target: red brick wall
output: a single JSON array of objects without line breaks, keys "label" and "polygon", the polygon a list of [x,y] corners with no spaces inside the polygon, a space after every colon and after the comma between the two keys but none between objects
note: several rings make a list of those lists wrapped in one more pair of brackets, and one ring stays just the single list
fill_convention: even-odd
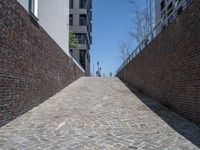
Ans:
[{"label": "red brick wall", "polygon": [[183,116],[194,123],[200,126],[200,0],[194,0],[192,4],[175,20],[160,34],[138,55],[121,71],[119,72],[117,76],[126,82],[135,87],[139,89],[156,100],[160,103],[170,108],[170,109]]},{"label": "red brick wall", "polygon": [[80,77],[84,75],[84,74],[64,52],[50,37],[41,27],[32,22],[29,15],[16,0],[0,0],[0,125],[4,124],[20,115],[46,100],[53,95]]}]

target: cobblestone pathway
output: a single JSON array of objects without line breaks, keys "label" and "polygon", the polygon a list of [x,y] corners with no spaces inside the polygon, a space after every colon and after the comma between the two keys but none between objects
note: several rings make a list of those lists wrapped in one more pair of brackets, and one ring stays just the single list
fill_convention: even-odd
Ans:
[{"label": "cobblestone pathway", "polygon": [[4,126],[0,130],[0,149],[7,149],[42,150],[46,149],[51,150],[58,150],[62,149],[75,150],[82,150],[86,149],[95,150],[130,150],[134,149],[155,150],[159,149],[174,150],[196,150],[200,144],[200,130],[195,126],[191,124],[179,116],[169,111],[142,94],[136,95],[131,92],[118,78],[82,78],[67,87],[59,93],[37,107],[10,123]]}]

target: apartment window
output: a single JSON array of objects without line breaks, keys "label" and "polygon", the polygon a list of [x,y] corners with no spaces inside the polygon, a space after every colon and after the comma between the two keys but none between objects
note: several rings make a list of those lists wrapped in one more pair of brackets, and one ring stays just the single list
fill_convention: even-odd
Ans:
[{"label": "apartment window", "polygon": [[88,61],[90,64],[90,55],[88,51],[87,56]]},{"label": "apartment window", "polygon": [[92,30],[92,23],[90,21],[89,26],[88,32],[90,32],[91,34]]},{"label": "apartment window", "polygon": [[89,15],[90,13],[90,20],[92,20],[92,12],[91,9]]},{"label": "apartment window", "polygon": [[70,54],[73,55],[73,49],[70,49]]},{"label": "apartment window", "polygon": [[165,0],[162,0],[161,3],[161,12],[165,7]]},{"label": "apartment window", "polygon": [[79,53],[80,62],[81,66],[85,69],[85,62],[86,50],[80,50]]},{"label": "apartment window", "polygon": [[178,12],[177,10],[178,15],[182,13],[183,9],[182,5],[178,10]]},{"label": "apartment window", "polygon": [[78,43],[81,44],[87,44],[87,39],[86,34],[82,33],[77,33],[76,36],[78,40]]},{"label": "apartment window", "polygon": [[73,26],[73,15],[71,13],[69,17],[69,22],[70,26]]},{"label": "apartment window", "polygon": [[168,5],[167,9],[168,11],[172,8],[173,4],[173,2],[172,2]]},{"label": "apartment window", "polygon": [[86,4],[87,0],[80,0],[79,3],[80,7],[79,5],[80,9],[86,9]]},{"label": "apartment window", "polygon": [[90,44],[92,44],[92,37],[90,33],[89,37],[90,41]]},{"label": "apartment window", "polygon": [[167,15],[170,16],[173,11],[173,2],[172,2],[168,5],[167,10]]},{"label": "apartment window", "polygon": [[82,26],[86,26],[87,24],[87,16],[85,14],[83,15],[84,14],[80,15],[79,20],[79,25]]},{"label": "apartment window", "polygon": [[29,11],[36,17],[38,17],[38,0],[29,0]]},{"label": "apartment window", "polygon": [[70,9],[73,9],[73,6],[74,2],[75,1],[71,0],[69,1],[69,5]]}]

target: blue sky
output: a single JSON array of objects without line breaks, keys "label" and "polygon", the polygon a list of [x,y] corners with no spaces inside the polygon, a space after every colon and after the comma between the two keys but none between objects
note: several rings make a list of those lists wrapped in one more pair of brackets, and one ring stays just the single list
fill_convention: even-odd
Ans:
[{"label": "blue sky", "polygon": [[[93,64],[95,68],[96,71],[97,65],[96,66],[98,60],[99,61],[102,68],[102,73],[104,73],[108,76],[111,71],[114,75],[117,69],[121,64],[122,63],[120,60],[119,55],[119,43],[124,40],[125,41],[132,41],[134,44],[134,39],[131,39],[128,34],[128,31],[130,31],[133,21],[133,15],[131,12],[131,6],[128,0],[93,0],[93,34],[92,32],[93,39],[93,43],[90,51],[91,57],[91,71],[93,74]],[[133,44],[132,47],[136,47],[138,45]]]}]

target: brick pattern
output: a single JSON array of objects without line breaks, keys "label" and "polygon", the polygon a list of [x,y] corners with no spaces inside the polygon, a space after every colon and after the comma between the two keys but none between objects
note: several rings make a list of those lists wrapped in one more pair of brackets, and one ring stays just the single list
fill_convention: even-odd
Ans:
[{"label": "brick pattern", "polygon": [[200,5],[199,0],[194,0],[192,4],[175,20],[161,33],[135,58],[121,71],[119,72],[117,76],[126,82],[135,87],[139,89],[146,94],[152,97],[162,104],[196,124],[200,126]]},{"label": "brick pattern", "polygon": [[41,27],[36,23],[19,3],[15,0],[0,0],[0,126],[6,123],[41,103],[80,77],[84,75],[84,74],[75,64]]}]

